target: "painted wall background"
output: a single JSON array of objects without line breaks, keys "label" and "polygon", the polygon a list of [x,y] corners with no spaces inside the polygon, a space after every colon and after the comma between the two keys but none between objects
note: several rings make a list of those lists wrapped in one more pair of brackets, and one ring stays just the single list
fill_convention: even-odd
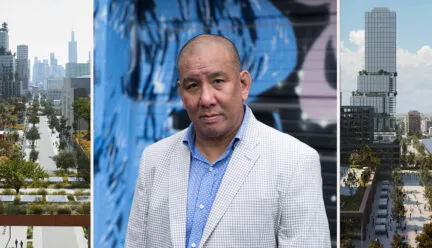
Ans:
[{"label": "painted wall background", "polygon": [[94,247],[123,247],[127,225],[141,153],[145,147],[186,127],[189,121],[176,90],[177,73],[175,64],[177,54],[186,41],[200,33],[211,33],[224,35],[235,43],[239,51],[243,68],[251,72],[253,82],[248,103],[258,119],[311,145],[320,152],[324,186],[324,196],[334,247],[336,240],[336,117],[336,0],[300,0],[296,1],[268,0],[166,0],[162,1],[152,0],[94,0],[94,22],[95,42],[94,61],[94,212]]}]

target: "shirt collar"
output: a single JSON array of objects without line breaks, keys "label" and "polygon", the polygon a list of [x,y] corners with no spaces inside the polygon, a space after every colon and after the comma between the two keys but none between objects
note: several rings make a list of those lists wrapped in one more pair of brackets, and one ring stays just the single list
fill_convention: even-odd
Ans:
[{"label": "shirt collar", "polygon": [[[233,150],[238,143],[243,137],[249,118],[251,110],[250,109],[245,103],[244,106],[244,115],[241,126],[240,127],[232,141],[230,143],[229,148],[230,146]],[[191,123],[188,128],[187,132],[183,140],[183,144],[187,147],[188,147],[190,151],[193,151],[195,147],[195,132],[193,123],[191,121]]]}]

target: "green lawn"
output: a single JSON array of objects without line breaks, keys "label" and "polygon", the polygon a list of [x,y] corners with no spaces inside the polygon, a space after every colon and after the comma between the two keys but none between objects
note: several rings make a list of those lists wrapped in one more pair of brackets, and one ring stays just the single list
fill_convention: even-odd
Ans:
[{"label": "green lawn", "polygon": [[344,211],[358,211],[362,200],[363,198],[364,193],[366,189],[366,187],[359,187],[356,191],[355,195],[353,196],[345,196],[341,195],[341,210]]}]

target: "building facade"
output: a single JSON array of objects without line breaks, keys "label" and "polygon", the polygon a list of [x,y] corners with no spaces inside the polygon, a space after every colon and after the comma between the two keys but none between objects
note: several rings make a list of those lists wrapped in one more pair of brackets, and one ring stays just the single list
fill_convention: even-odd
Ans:
[{"label": "building facade", "polygon": [[75,40],[74,35],[74,31],[72,31],[71,36],[71,41],[69,41],[68,46],[68,62],[71,63],[77,63],[77,42]]},{"label": "building facade", "polygon": [[397,93],[396,80],[397,76],[396,65],[396,13],[386,8],[375,8],[371,11],[365,13],[365,70],[360,71],[357,80],[357,90],[351,95],[351,105],[356,106],[372,106],[374,109],[374,131],[394,131],[396,127],[396,121],[394,116],[396,112],[396,97]]},{"label": "building facade", "polygon": [[420,132],[421,131],[420,126],[421,128],[421,119],[420,114],[418,111],[414,110],[408,112],[407,126],[406,131],[407,131],[407,135],[413,135],[416,131]]},{"label": "building facade", "polygon": [[67,63],[66,66],[66,78],[72,78],[90,75],[90,64],[88,63]]},{"label": "building facade", "polygon": [[4,53],[5,52],[9,51],[9,41],[8,30],[7,23],[3,23],[1,28],[0,29],[0,49],[4,48],[3,49]]},{"label": "building facade", "polygon": [[28,90],[30,73],[29,67],[28,52],[28,46],[26,45],[18,45],[17,48],[17,53],[16,68],[18,75],[19,79],[21,82],[21,92],[24,96]]},{"label": "building facade", "polygon": [[[73,124],[76,120],[74,119],[73,106],[74,101],[80,98],[84,97],[90,99],[90,76],[83,76],[85,77],[73,78],[68,78],[64,79],[63,90],[62,88],[61,107],[61,112],[63,116],[67,119],[67,125],[73,126]],[[80,130],[88,130],[88,125],[86,121],[80,120],[79,124]]]}]

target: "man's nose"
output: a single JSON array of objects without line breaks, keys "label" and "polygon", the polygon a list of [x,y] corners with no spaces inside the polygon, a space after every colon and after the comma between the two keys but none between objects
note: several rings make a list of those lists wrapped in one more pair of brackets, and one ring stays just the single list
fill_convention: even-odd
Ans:
[{"label": "man's nose", "polygon": [[202,86],[202,88],[200,98],[200,105],[203,107],[207,107],[207,108],[212,106],[215,104],[215,100],[214,89],[209,84],[205,83]]}]

